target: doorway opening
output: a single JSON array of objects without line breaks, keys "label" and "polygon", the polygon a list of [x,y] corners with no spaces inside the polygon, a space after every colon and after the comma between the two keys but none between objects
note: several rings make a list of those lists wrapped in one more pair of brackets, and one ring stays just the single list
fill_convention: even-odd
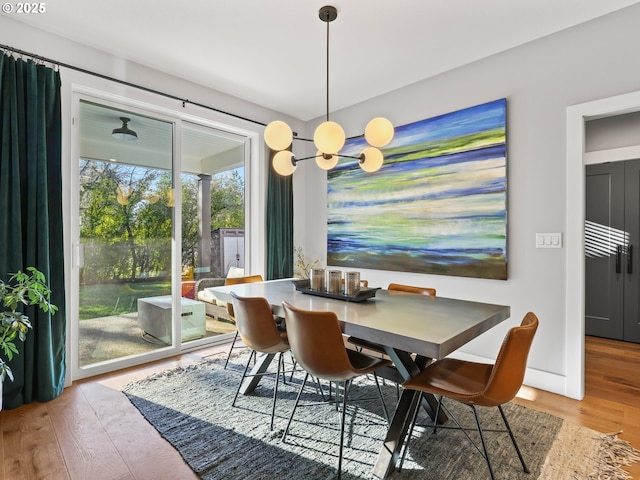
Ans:
[{"label": "doorway opening", "polygon": [[[592,163],[585,154],[585,122],[591,119],[607,117],[640,111],[640,91],[567,107],[567,217],[566,232],[567,244],[573,247],[567,251],[565,266],[566,279],[565,312],[566,324],[565,347],[565,395],[571,398],[580,399],[584,398],[584,372],[585,300],[584,230],[585,214],[585,163]],[[640,158],[640,145],[615,152],[614,156],[623,156],[627,158]]]}]

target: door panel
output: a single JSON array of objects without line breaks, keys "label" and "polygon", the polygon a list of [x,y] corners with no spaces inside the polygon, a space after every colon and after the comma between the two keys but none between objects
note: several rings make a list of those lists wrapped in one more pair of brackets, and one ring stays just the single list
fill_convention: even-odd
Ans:
[{"label": "door panel", "polygon": [[625,303],[624,308],[624,340],[640,343],[640,262],[639,258],[640,250],[639,240],[640,236],[640,160],[625,162],[625,194],[626,198],[625,209],[625,226],[629,233],[629,241],[626,254],[624,286]]},{"label": "door panel", "polygon": [[585,274],[585,334],[621,340],[623,339],[623,328],[624,270],[622,266],[625,248],[626,234],[624,230],[624,165],[621,161],[607,164],[587,166],[586,173]]},{"label": "door panel", "polygon": [[[234,231],[243,242],[242,251],[238,253],[244,263],[245,208],[244,171],[247,138],[190,122],[182,122],[182,256],[182,303],[196,302],[194,313],[183,311],[182,321],[183,327],[182,341],[190,346],[217,341],[235,333],[235,324],[230,321],[226,308],[215,303],[202,289],[204,285],[210,286],[209,281],[226,277],[228,266],[215,261],[212,253],[217,245],[215,234],[221,231]],[[234,255],[233,266],[245,266],[236,264]]]},{"label": "door panel", "polygon": [[[142,363],[143,357],[171,345],[173,309],[170,300],[159,306],[153,299],[170,299],[172,280],[171,275],[173,218],[173,126],[171,122],[114,107],[81,100],[79,107],[79,207],[78,214],[80,247],[84,254],[84,261],[78,270],[79,282],[78,355],[77,364],[83,376],[126,358],[135,357]],[[135,132],[137,137],[120,138],[111,132],[123,125],[125,117],[127,128]]]}]

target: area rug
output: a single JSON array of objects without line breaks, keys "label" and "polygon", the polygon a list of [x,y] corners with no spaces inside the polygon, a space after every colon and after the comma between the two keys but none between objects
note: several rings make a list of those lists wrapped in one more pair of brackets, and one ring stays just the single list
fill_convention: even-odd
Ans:
[{"label": "area rug", "polygon": [[[246,354],[240,354],[223,370],[224,357],[205,361],[192,367],[169,370],[125,386],[123,390],[133,404],[159,433],[176,449],[197,475],[206,480],[223,479],[270,480],[280,478],[320,480],[335,478],[339,436],[339,418],[334,406],[322,403],[317,385],[309,384],[302,396],[302,405],[297,410],[285,444],[281,439],[303,375],[299,371],[279,387],[274,429],[270,432],[269,421],[274,383],[273,378],[265,378],[251,395],[239,395],[235,408],[231,406]],[[564,422],[559,418],[514,404],[507,404],[505,410],[531,473],[524,473],[507,434],[487,432],[486,438],[497,479],[528,480],[622,479],[629,478],[619,467],[637,459],[637,451],[613,435],[607,435]],[[392,473],[389,478],[456,480],[489,478],[485,461],[459,430],[441,428],[434,436],[426,414],[414,432],[402,471]],[[372,378],[361,377],[352,389],[349,398],[359,400],[351,403],[348,412],[342,477],[346,480],[373,478],[372,471],[387,428]],[[503,428],[497,409],[479,409],[485,429]],[[451,402],[448,406],[461,422],[472,427],[473,418],[468,407]],[[387,385],[382,387],[387,406],[392,413],[397,398],[395,386]]]}]

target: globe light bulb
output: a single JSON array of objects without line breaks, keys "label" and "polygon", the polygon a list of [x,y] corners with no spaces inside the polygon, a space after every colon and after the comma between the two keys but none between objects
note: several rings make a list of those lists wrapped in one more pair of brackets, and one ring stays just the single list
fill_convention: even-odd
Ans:
[{"label": "globe light bulb", "polygon": [[378,148],[372,147],[368,147],[363,150],[362,154],[364,158],[360,160],[360,166],[364,171],[369,172],[374,172],[380,169],[384,161],[384,157],[382,153]]},{"label": "globe light bulb", "polygon": [[273,166],[275,170],[279,175],[284,176],[288,176],[293,174],[297,167],[293,162],[293,153],[287,150],[284,150],[277,153],[273,158]]},{"label": "globe light bulb", "polygon": [[339,156],[337,155],[325,154],[330,157],[327,159],[322,152],[318,151],[316,154],[316,162],[318,166],[322,169],[327,170],[334,168],[337,164],[339,160]]},{"label": "globe light bulb", "polygon": [[293,133],[289,125],[282,121],[277,120],[272,122],[267,125],[264,131],[264,136],[265,142],[272,150],[279,151],[287,149],[291,144],[293,140]]},{"label": "globe light bulb", "polygon": [[393,139],[394,133],[394,128],[392,124],[388,119],[382,117],[378,117],[371,120],[367,125],[365,129],[365,139],[371,146],[380,148],[386,146]]},{"label": "globe light bulb", "polygon": [[345,144],[346,138],[343,128],[338,123],[330,121],[326,121],[319,125],[314,132],[314,142],[318,150],[324,153],[333,154],[338,153]]}]

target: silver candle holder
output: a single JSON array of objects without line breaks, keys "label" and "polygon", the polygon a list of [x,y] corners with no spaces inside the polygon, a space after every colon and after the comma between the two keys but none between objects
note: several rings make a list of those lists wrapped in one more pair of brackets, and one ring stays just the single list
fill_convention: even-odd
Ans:
[{"label": "silver candle holder", "polygon": [[344,293],[347,296],[355,296],[359,293],[360,289],[360,273],[351,271],[349,272],[345,272]]},{"label": "silver candle holder", "polygon": [[318,291],[325,291],[325,268],[312,268],[310,274],[310,286],[311,290]]},{"label": "silver candle holder", "polygon": [[342,277],[342,272],[339,270],[326,270],[326,292],[333,294],[337,294],[341,293]]}]

